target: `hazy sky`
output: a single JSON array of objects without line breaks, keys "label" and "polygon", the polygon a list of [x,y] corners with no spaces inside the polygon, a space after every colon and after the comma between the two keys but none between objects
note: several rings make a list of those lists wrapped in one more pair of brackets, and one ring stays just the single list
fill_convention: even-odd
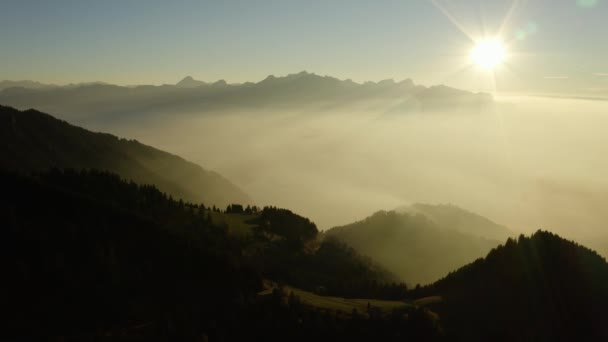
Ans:
[{"label": "hazy sky", "polygon": [[387,1],[339,0],[254,0],[233,1],[89,0],[0,0],[0,79],[28,79],[59,83],[94,81],[98,80],[121,84],[151,84],[174,83],[187,74],[208,81],[224,79],[230,82],[257,81],[270,74],[282,75],[303,70],[361,81],[368,80],[413,78],[417,83],[430,84],[441,83],[471,89],[482,89],[494,84],[490,73],[467,67],[472,43],[458,26],[477,37],[497,33],[512,6],[513,12],[502,33],[508,44],[508,63],[495,71],[498,90],[525,90],[550,91],[564,89],[574,92],[608,92],[608,0],[488,0],[484,1],[412,0]]}]

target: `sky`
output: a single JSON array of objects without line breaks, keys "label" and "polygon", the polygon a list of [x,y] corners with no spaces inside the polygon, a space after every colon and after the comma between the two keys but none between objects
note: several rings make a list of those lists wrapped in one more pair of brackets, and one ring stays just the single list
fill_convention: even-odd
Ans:
[{"label": "sky", "polygon": [[[608,0],[487,0],[483,1],[429,0],[372,1],[356,0],[241,0],[212,1],[116,0],[93,1],[87,0],[0,0],[0,79],[20,80],[27,79],[59,84],[100,81],[118,84],[153,84],[174,83],[187,75],[206,81],[224,79],[230,82],[258,81],[271,74],[279,76],[304,71],[358,81],[410,78],[421,84],[443,84],[474,90],[592,93],[608,92]],[[470,53],[476,40],[495,36],[500,32],[508,53],[505,63],[491,72],[470,65]]]}]

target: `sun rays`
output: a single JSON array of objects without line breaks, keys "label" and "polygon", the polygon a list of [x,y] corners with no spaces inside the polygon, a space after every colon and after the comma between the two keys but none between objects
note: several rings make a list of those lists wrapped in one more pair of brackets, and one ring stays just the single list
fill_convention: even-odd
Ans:
[{"label": "sun rays", "polygon": [[[454,11],[449,8],[446,4],[455,4],[450,2],[437,0],[431,0],[432,4],[469,40],[470,44],[467,50],[466,46],[457,57],[461,59],[460,66],[451,74],[460,74],[464,72],[472,73],[476,74],[476,79],[483,79],[488,80],[493,93],[498,92],[498,74],[505,72],[512,72],[512,68],[509,62],[514,53],[511,49],[512,45],[515,40],[509,33],[512,28],[512,22],[520,4],[520,0],[513,0],[504,15],[501,21],[487,26],[485,18],[480,18],[479,23],[472,23],[465,21],[458,17]],[[487,91],[489,89],[478,89]]]}]

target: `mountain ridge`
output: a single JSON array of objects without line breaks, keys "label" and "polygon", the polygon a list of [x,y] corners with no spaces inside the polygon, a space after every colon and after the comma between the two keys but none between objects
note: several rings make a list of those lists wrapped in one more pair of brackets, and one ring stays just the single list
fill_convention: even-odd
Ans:
[{"label": "mountain ridge", "polygon": [[4,151],[0,160],[1,168],[20,172],[39,172],[53,168],[97,169],[115,172],[125,178],[146,184],[155,184],[162,190],[178,198],[190,201],[222,206],[235,202],[250,203],[251,199],[241,190],[218,173],[206,170],[199,166],[180,157],[140,143],[135,140],[121,139],[108,133],[96,133],[55,118],[50,115],[34,110],[19,111],[10,107],[0,106],[0,150]]},{"label": "mountain ridge", "polygon": [[418,213],[425,215],[440,226],[447,227],[450,229],[473,235],[491,240],[503,241],[510,237],[515,236],[515,233],[508,229],[506,226],[498,224],[483,216],[461,208],[452,204],[439,204],[435,205],[420,203],[416,203],[409,206],[403,206],[396,209],[397,212],[407,212],[415,214]]},{"label": "mountain ridge", "polygon": [[88,115],[110,115],[130,113],[169,112],[212,112],[222,109],[236,109],[249,111],[261,108],[327,108],[327,106],[347,106],[359,104],[367,108],[371,104],[396,104],[393,112],[425,111],[444,110],[451,111],[459,108],[474,109],[491,104],[493,100],[492,95],[485,93],[476,93],[443,86],[428,87],[417,85],[410,79],[400,81],[388,80],[358,83],[351,80],[343,80],[330,76],[321,76],[307,71],[279,77],[271,75],[259,81],[236,84],[221,80],[211,83],[195,80],[192,76],[187,76],[176,84],[123,86],[99,83],[64,86],[40,89],[33,89],[21,87],[6,88],[0,92],[0,103],[21,109],[34,108],[69,119],[86,117]]},{"label": "mountain ridge", "polygon": [[175,84],[176,87],[185,88],[192,88],[200,86],[206,85],[209,83],[202,81],[196,80],[191,76],[187,76]]},{"label": "mountain ridge", "polygon": [[[0,90],[10,87],[8,86],[14,83],[13,87],[31,88],[46,87],[82,87],[96,84],[111,85],[122,87],[161,87],[183,85],[193,84],[208,85],[215,83],[210,81],[201,80],[197,79],[190,75],[187,75],[174,84],[160,84],[156,85],[144,84],[121,85],[102,81],[92,81],[63,84],[52,84],[31,80],[0,80],[0,85],[8,85],[4,87],[0,86]],[[411,79],[407,78],[397,81],[391,78],[374,81],[369,80],[357,82],[350,79],[343,79],[328,75],[322,75],[304,70],[299,72],[287,74],[283,76],[278,76],[271,74],[257,81],[229,82],[223,80],[226,84],[236,86],[247,84],[257,84],[277,80],[293,80],[301,78],[313,78],[330,80],[355,85],[371,85],[376,84],[380,85],[397,84],[404,84],[415,85]]]}]

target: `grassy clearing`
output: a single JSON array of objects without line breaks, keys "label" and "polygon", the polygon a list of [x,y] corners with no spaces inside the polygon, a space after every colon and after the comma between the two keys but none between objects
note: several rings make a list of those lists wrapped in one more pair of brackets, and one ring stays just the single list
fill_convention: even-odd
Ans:
[{"label": "grassy clearing", "polygon": [[331,310],[335,311],[339,310],[349,314],[355,308],[359,313],[363,313],[367,312],[368,304],[375,310],[380,310],[382,314],[387,314],[397,309],[403,309],[414,308],[414,305],[401,301],[394,301],[370,299],[351,299],[338,297],[322,296],[306,291],[295,288],[289,287],[285,289],[292,292],[299,297],[302,303],[308,305],[323,309]]},{"label": "grassy clearing", "polygon": [[427,296],[429,297],[424,297],[416,300],[412,303],[418,306],[424,306],[441,302],[442,301],[442,297],[440,296]]},{"label": "grassy clearing", "polygon": [[255,218],[257,214],[250,215],[242,214],[229,214],[218,212],[211,212],[211,217],[213,222],[217,224],[227,224],[230,234],[237,236],[246,236],[251,234],[252,230],[255,225],[246,222]]}]

